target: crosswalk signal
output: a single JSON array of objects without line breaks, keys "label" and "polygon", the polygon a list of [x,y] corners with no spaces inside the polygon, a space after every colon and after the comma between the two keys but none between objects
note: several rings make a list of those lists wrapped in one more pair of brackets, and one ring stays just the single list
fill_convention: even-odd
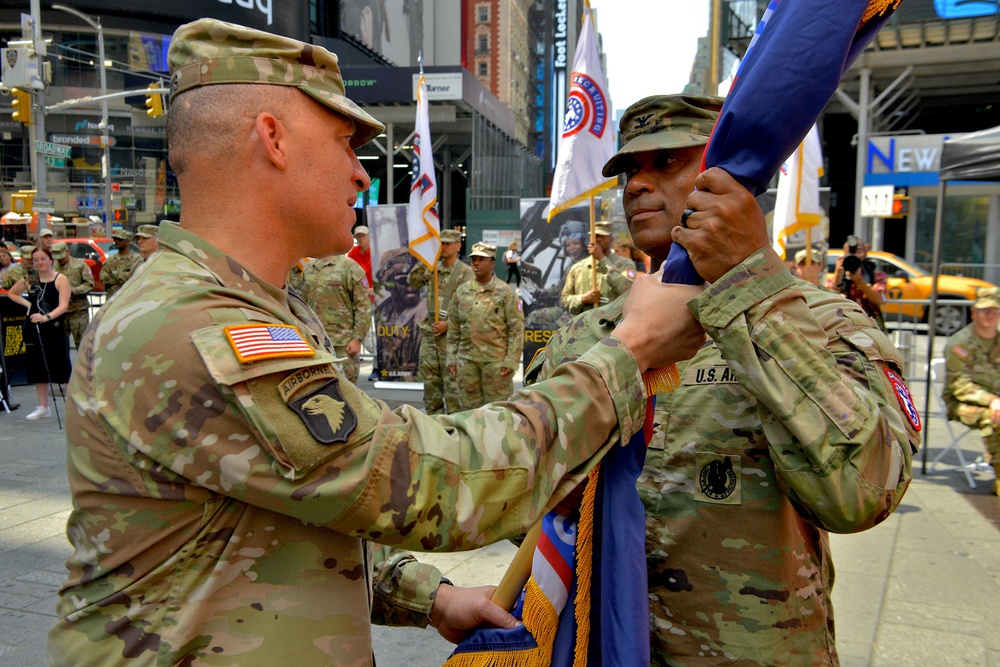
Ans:
[{"label": "crosswalk signal", "polygon": [[891,217],[896,218],[900,218],[907,217],[910,212],[910,203],[911,199],[909,196],[901,195],[894,195],[892,203],[892,213]]},{"label": "crosswalk signal", "polygon": [[12,119],[25,125],[32,125],[32,115],[31,104],[32,106],[31,94],[27,91],[14,88],[11,91],[14,98],[12,102],[13,110]]},{"label": "crosswalk signal", "polygon": [[[147,115],[153,118],[162,116],[164,112],[163,101],[163,95],[158,93],[150,93],[146,95],[145,105],[147,108]],[[160,88],[160,84],[151,84],[147,89],[156,89]]]},{"label": "crosswalk signal", "polygon": [[112,209],[112,216],[113,222],[120,223],[124,223],[128,222],[128,209],[121,207],[116,207]]}]

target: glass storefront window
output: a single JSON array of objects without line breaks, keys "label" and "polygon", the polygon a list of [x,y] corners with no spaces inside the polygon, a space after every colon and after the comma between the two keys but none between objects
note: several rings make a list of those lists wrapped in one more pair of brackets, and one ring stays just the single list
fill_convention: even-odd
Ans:
[{"label": "glass storefront window", "polygon": [[[985,261],[989,195],[957,195],[947,194],[943,214],[940,259],[941,263],[957,263],[980,264]],[[933,242],[937,201],[937,196],[916,196],[916,252],[915,263],[929,268],[933,258]]]}]

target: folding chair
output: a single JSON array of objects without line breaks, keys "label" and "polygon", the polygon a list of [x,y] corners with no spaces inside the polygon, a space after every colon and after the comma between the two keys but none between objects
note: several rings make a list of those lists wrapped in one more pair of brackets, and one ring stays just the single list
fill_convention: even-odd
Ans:
[{"label": "folding chair", "polygon": [[931,379],[933,387],[932,391],[938,410],[935,416],[939,416],[944,424],[951,442],[931,461],[931,471],[933,472],[941,459],[950,451],[954,451],[959,462],[958,466],[948,466],[942,470],[961,470],[966,477],[970,488],[977,488],[970,471],[976,469],[983,456],[978,457],[972,464],[967,464],[964,455],[959,443],[968,435],[978,433],[975,429],[962,425],[966,430],[959,435],[955,435],[948,414],[946,404],[942,396],[945,378],[945,359],[938,358],[931,361]]}]

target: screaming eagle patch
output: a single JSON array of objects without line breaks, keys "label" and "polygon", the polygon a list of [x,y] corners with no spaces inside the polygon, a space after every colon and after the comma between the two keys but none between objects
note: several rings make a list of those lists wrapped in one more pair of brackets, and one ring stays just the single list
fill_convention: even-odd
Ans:
[{"label": "screaming eagle patch", "polygon": [[288,402],[288,407],[297,413],[310,433],[317,442],[328,445],[346,442],[358,423],[356,413],[344,399],[339,386],[339,379],[334,378],[317,389]]}]

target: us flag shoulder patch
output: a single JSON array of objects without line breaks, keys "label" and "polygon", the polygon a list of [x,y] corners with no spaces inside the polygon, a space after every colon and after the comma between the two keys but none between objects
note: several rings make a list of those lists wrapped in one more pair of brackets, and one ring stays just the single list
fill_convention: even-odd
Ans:
[{"label": "us flag shoulder patch", "polygon": [[316,353],[304,338],[297,327],[289,325],[261,324],[226,326],[224,331],[239,361],[244,364],[265,359],[301,357],[312,357]]}]

